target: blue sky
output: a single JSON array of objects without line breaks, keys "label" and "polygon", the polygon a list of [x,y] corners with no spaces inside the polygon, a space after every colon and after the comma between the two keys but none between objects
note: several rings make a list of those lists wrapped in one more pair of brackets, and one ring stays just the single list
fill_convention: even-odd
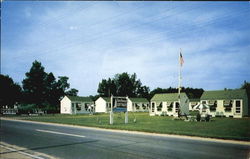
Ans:
[{"label": "blue sky", "polygon": [[249,69],[250,59],[250,2],[170,2],[166,1],[150,2],[120,2],[114,1],[100,2],[83,1],[55,2],[44,1],[18,2],[4,2],[2,3],[1,58],[1,73],[11,76],[19,84],[25,77],[25,73],[28,72],[34,60],[42,62],[46,72],[53,72],[55,76],[68,76],[71,87],[79,90],[79,95],[85,96],[97,94],[98,83],[105,78],[112,77],[117,73],[127,72],[131,74],[135,72],[140,80],[152,90],[157,87],[178,87],[178,71],[179,67],[178,56],[181,47],[185,63],[182,68],[183,82],[184,87],[202,88],[206,90],[214,90],[228,88],[239,88],[244,80],[250,81],[250,73]]}]

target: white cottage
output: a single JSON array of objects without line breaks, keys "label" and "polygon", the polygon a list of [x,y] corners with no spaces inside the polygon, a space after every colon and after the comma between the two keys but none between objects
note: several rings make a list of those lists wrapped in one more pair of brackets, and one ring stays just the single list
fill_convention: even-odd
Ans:
[{"label": "white cottage", "polygon": [[224,116],[228,117],[241,118],[248,115],[248,99],[247,94],[245,89],[239,89],[235,90],[225,90],[209,91],[204,91],[200,99],[202,104],[203,103],[209,105],[210,111],[210,115],[214,116],[212,117],[219,116]]},{"label": "white cottage", "polygon": [[99,97],[95,102],[95,112],[98,113],[108,113],[111,109],[111,98],[109,97]]},{"label": "white cottage", "polygon": [[178,114],[179,108],[181,113],[182,114],[189,114],[189,99],[186,93],[181,93],[180,96],[181,101],[180,99],[181,104],[179,104],[179,102],[178,93],[164,93],[160,94],[156,94],[152,97],[151,101],[151,105],[150,110],[149,112],[151,116],[158,115],[162,115],[177,116]]},{"label": "white cottage", "polygon": [[128,98],[128,111],[133,112],[148,112],[149,110],[149,101],[145,98]]},{"label": "white cottage", "polygon": [[88,97],[72,96],[65,96],[60,102],[60,113],[63,114],[83,114],[90,113],[94,112],[94,103],[92,99]]}]

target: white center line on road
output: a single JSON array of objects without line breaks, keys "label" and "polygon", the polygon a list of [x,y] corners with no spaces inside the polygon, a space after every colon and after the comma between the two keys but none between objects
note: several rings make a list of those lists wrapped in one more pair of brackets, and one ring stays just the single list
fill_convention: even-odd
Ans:
[{"label": "white center line on road", "polygon": [[65,133],[53,131],[46,130],[36,129],[36,131],[50,133],[57,134],[71,136],[84,138],[85,136],[73,134]]},{"label": "white center line on road", "polygon": [[18,150],[13,148],[8,147],[1,145],[0,146],[4,148],[12,151],[15,152],[28,156],[35,159],[44,159],[44,158],[34,155],[24,152]]}]

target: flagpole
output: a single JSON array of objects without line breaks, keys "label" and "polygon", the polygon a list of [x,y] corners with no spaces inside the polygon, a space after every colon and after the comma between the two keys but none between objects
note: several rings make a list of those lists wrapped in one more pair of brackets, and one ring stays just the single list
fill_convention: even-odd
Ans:
[{"label": "flagpole", "polygon": [[[182,51],[180,47],[179,60],[179,77],[178,90],[178,96],[179,108],[180,110],[180,103],[181,105],[180,98],[181,84],[181,51]],[[178,111],[179,111],[179,110],[178,109]]]}]

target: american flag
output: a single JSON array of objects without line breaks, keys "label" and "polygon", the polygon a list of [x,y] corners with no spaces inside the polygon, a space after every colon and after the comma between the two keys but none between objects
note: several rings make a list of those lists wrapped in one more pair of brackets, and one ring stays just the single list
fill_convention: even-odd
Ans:
[{"label": "american flag", "polygon": [[184,61],[181,51],[180,54],[179,60],[181,67],[183,65]]}]

